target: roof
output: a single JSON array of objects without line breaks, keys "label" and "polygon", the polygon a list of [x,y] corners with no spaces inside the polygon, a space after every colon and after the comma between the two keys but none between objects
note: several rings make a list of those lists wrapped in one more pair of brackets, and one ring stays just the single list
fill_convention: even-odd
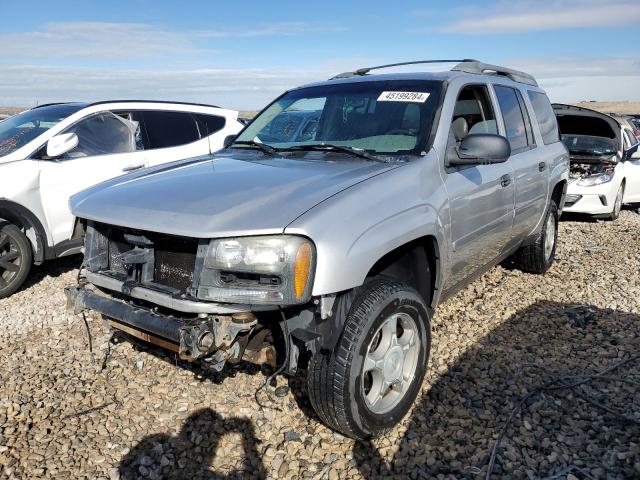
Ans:
[{"label": "roof", "polygon": [[76,105],[81,108],[85,108],[98,105],[120,103],[153,103],[171,105],[176,105],[197,106],[204,107],[221,108],[221,107],[214,105],[198,103],[157,100],[134,100],[121,99],[117,100],[109,100],[94,102],[57,102],[44,104],[31,108],[35,109],[57,105]]}]

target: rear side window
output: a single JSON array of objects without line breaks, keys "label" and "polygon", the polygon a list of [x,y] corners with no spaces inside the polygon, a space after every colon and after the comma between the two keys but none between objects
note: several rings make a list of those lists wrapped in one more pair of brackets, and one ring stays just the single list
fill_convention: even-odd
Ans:
[{"label": "rear side window", "polygon": [[226,123],[225,117],[213,115],[201,114],[194,114],[195,118],[196,117],[201,138],[209,136],[223,129]]},{"label": "rear side window", "polygon": [[529,90],[527,93],[533,107],[535,117],[540,129],[544,145],[545,144],[551,144],[560,140],[557,122],[553,109],[547,96],[542,93]]},{"label": "rear side window", "polygon": [[156,111],[143,111],[142,115],[148,143],[147,149],[168,148],[187,144],[198,140],[200,137],[196,121],[190,113],[186,112]]},{"label": "rear side window", "polygon": [[515,89],[509,87],[496,85],[494,87],[502,115],[505,126],[506,134],[511,146],[512,153],[515,154],[527,149],[529,145],[525,123],[525,118]]}]

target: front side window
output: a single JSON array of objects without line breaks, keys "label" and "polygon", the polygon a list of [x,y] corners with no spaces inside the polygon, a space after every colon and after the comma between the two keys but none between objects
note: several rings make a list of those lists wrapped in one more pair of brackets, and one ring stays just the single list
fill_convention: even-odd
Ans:
[{"label": "front side window", "polygon": [[516,90],[510,87],[496,85],[494,88],[502,114],[506,132],[506,136],[511,146],[512,154],[518,153],[528,148],[527,130],[525,125],[525,121]]},{"label": "front side window", "polygon": [[455,103],[452,119],[449,129],[449,133],[447,147],[447,156],[457,155],[457,148],[467,135],[472,134],[485,133],[498,134],[496,119],[488,93],[487,87],[483,85],[469,85],[462,88]]},{"label": "front side window", "polygon": [[77,158],[100,155],[136,152],[136,138],[135,134],[138,126],[136,122],[132,122],[122,118],[110,112],[103,112],[84,119],[68,129],[65,133],[75,133],[78,137],[78,145],[62,158]]},{"label": "front side window", "polygon": [[148,142],[148,149],[166,148],[184,145],[196,141],[201,137],[195,120],[191,114],[187,112],[159,111],[143,111],[142,116]]},{"label": "front side window", "polygon": [[560,140],[559,132],[556,117],[548,97],[544,93],[528,90],[527,92],[534,111],[534,115],[539,127],[543,142],[545,145],[557,142]]},{"label": "front side window", "polygon": [[38,137],[57,124],[61,121],[80,110],[84,106],[79,104],[59,104],[36,108],[19,114],[0,122],[0,156],[7,155],[17,150]]},{"label": "front side window", "polygon": [[330,84],[293,90],[274,102],[241,133],[233,146],[239,148],[246,142],[262,143],[277,149],[304,147],[338,146],[361,150],[374,154],[399,155],[419,155],[427,148],[430,142],[435,113],[439,104],[442,88],[441,82],[435,81],[396,80],[392,81],[367,81]]}]

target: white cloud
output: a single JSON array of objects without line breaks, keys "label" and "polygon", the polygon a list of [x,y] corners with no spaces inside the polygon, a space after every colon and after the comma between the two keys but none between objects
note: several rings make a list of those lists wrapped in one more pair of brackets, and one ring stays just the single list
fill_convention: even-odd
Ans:
[{"label": "white cloud", "polygon": [[142,23],[74,22],[58,22],[46,24],[40,31],[0,33],[0,59],[37,59],[58,60],[62,59],[97,60],[135,60],[155,58],[166,58],[172,55],[210,55],[220,53],[217,49],[210,49],[202,46],[209,39],[266,37],[271,36],[292,36],[313,33],[342,31],[342,27],[312,22],[282,22],[250,26],[246,25],[217,29],[185,31],[176,31],[153,25]]},{"label": "white cloud", "polygon": [[[183,70],[155,69],[120,69],[15,65],[4,65],[0,70],[0,105],[30,106],[51,101],[89,101],[113,99],[158,99],[217,104],[225,107],[243,110],[259,109],[286,90],[299,85],[328,78],[335,73],[371,63],[370,60],[347,59],[322,65],[264,69],[233,69],[207,68]],[[584,59],[580,61],[527,59],[507,60],[505,64],[534,74],[542,87],[546,89],[553,101],[572,102],[583,100],[629,100],[640,101],[640,62],[622,59]]]},{"label": "white cloud", "polygon": [[637,87],[640,83],[640,62],[634,58],[574,58],[534,59],[519,59],[505,60],[505,64],[517,69],[523,70],[534,75],[541,87],[547,91],[552,101],[565,102],[576,102],[582,100],[591,100],[640,101],[640,92]]},{"label": "white cloud", "polygon": [[121,69],[40,66],[32,65],[3,65],[0,69],[0,105],[30,106],[53,101],[92,101],[114,99],[150,99],[186,101],[215,104],[234,109],[255,109],[260,108],[289,88],[328,77],[337,71],[333,68],[325,66],[312,68],[234,69],[207,68],[186,70]]},{"label": "white cloud", "polygon": [[571,0],[545,0],[541,1],[517,0],[510,2],[499,1],[488,8],[467,8],[454,11],[452,15],[460,18],[441,27],[439,31],[445,33],[480,34],[517,33],[542,30],[616,26],[640,22],[640,3],[636,0],[589,0],[585,1]]}]

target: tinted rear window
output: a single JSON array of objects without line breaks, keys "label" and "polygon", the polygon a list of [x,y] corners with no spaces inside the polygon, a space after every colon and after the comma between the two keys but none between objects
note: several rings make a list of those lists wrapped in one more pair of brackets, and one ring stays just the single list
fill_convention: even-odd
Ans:
[{"label": "tinted rear window", "polygon": [[200,137],[196,123],[192,115],[186,112],[154,111],[145,111],[143,114],[144,124],[149,144],[148,149],[167,148],[187,144],[198,140]]},{"label": "tinted rear window", "polygon": [[201,114],[193,114],[197,119],[200,131],[201,137],[205,137],[213,134],[223,129],[225,125],[226,121],[225,117],[213,115]]},{"label": "tinted rear window", "polygon": [[560,140],[556,117],[553,111],[553,109],[547,96],[542,93],[528,90],[528,95],[533,107],[535,118],[539,126],[543,141],[544,144],[550,144]]}]

